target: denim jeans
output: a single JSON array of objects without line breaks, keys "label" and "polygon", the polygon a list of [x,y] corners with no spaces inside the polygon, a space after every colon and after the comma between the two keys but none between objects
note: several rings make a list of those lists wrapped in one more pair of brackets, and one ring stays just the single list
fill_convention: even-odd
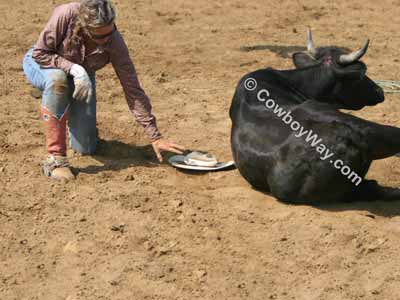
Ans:
[{"label": "denim jeans", "polygon": [[93,91],[93,95],[89,104],[83,101],[74,100],[72,96],[74,89],[74,85],[73,78],[60,69],[43,69],[36,63],[32,57],[32,53],[33,49],[30,49],[25,56],[23,62],[23,70],[29,82],[35,87],[42,91],[42,99],[41,106],[56,119],[61,120],[65,114],[68,120],[69,139],[69,143],[72,149],[83,154],[91,154],[95,152],[97,141],[96,114],[96,85],[95,74],[89,74],[92,83]]}]

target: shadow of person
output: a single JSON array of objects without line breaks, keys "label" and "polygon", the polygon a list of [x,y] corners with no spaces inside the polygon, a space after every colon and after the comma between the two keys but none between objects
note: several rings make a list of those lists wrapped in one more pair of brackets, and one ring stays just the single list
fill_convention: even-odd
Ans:
[{"label": "shadow of person", "polygon": [[93,174],[104,171],[116,171],[125,169],[131,167],[138,166],[151,168],[159,166],[159,163],[155,155],[151,145],[139,146],[127,144],[116,140],[104,140],[100,139],[95,153],[91,157],[103,164],[101,166],[93,165],[82,168],[74,168],[74,172],[79,173],[84,173]]}]

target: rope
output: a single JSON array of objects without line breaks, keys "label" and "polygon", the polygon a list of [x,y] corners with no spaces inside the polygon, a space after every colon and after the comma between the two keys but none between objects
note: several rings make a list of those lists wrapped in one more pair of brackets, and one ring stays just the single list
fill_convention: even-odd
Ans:
[{"label": "rope", "polygon": [[385,93],[400,93],[400,81],[381,80],[376,80],[375,83],[379,85],[383,89]]}]

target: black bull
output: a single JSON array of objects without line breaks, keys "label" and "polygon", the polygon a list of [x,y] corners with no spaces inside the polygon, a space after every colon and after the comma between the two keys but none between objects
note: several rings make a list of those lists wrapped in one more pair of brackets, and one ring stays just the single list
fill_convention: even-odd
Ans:
[{"label": "black bull", "polygon": [[318,202],[384,199],[400,199],[399,190],[381,187],[374,181],[364,179],[372,161],[392,156],[400,151],[400,129],[367,121],[340,111],[337,108],[359,109],[366,105],[374,105],[384,100],[383,91],[365,75],[366,69],[364,64],[359,60],[368,47],[368,42],[360,52],[348,54],[336,47],[327,47],[315,49],[311,45],[305,55],[298,53],[294,55],[295,70],[278,71],[269,68],[256,71],[245,75],[239,82],[234,95],[230,110],[230,117],[232,121],[231,144],[235,164],[243,177],[255,188],[271,194],[281,201],[295,203],[314,203]]}]

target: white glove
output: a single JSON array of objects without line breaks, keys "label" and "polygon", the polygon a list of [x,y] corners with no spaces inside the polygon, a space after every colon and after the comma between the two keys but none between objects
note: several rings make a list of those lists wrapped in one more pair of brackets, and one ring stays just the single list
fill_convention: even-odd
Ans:
[{"label": "white glove", "polygon": [[81,66],[77,64],[73,64],[70,70],[70,74],[73,76],[74,82],[75,87],[73,95],[73,98],[80,101],[84,101],[87,103],[89,103],[92,97],[92,83],[85,69]]}]

